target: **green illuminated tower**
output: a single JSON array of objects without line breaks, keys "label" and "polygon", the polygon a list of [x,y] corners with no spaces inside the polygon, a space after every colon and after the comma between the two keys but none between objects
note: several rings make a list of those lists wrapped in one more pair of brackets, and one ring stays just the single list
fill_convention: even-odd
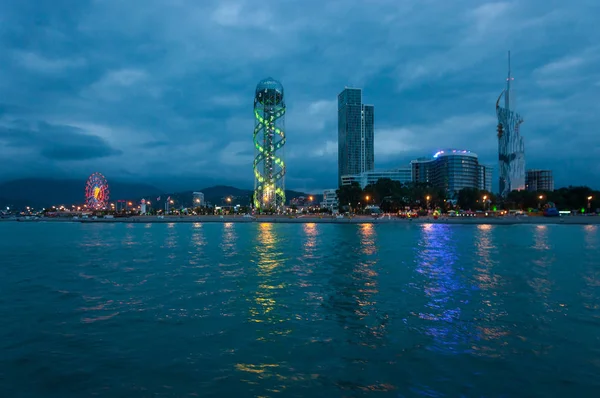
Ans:
[{"label": "green illuminated tower", "polygon": [[253,203],[256,210],[264,212],[274,212],[283,210],[285,203],[285,192],[284,179],[286,168],[283,159],[283,149],[286,139],[284,131],[284,117],[286,109],[284,98],[284,91],[281,83],[271,78],[267,78],[259,82],[256,88],[254,102],[255,127],[254,132],[254,143],[256,150],[256,156],[253,164],[255,180]]}]

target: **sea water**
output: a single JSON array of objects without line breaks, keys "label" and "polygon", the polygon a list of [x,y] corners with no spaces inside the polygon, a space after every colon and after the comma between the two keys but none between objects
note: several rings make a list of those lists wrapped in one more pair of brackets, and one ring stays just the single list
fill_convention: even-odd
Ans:
[{"label": "sea water", "polygon": [[598,226],[532,225],[497,226],[483,225],[372,225],[224,223],[194,224],[105,224],[1,222],[0,231],[0,397],[307,397],[401,397],[594,396],[600,389],[600,233]]}]

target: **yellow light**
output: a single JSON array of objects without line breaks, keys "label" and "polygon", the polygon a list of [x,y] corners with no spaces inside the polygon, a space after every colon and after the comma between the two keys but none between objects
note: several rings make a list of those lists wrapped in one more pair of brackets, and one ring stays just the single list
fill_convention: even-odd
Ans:
[{"label": "yellow light", "polygon": [[487,200],[487,195],[484,195],[483,198],[483,200]]},{"label": "yellow light", "polygon": [[539,199],[542,200],[543,198],[542,194],[541,196],[540,194]]},{"label": "yellow light", "polygon": [[367,195],[366,198],[367,202],[370,198],[370,196]]},{"label": "yellow light", "polygon": [[590,196],[586,199],[591,200],[594,198],[591,196]]},{"label": "yellow light", "polygon": [[426,196],[427,201],[428,201],[430,200],[430,196],[428,196],[430,195]]}]

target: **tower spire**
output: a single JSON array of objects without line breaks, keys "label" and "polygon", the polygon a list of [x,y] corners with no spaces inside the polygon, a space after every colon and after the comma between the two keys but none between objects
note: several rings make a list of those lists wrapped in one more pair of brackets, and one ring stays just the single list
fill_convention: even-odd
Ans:
[{"label": "tower spire", "polygon": [[512,78],[511,73],[511,64],[510,49],[508,52],[508,70],[507,85],[505,95],[505,109],[509,110],[510,108],[510,99],[511,89],[510,87]]}]

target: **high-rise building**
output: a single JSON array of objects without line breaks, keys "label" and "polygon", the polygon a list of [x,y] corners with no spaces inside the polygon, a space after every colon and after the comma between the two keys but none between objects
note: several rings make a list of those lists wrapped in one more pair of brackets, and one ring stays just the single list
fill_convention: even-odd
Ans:
[{"label": "high-rise building", "polygon": [[484,190],[491,193],[492,191],[492,176],[493,168],[490,166],[481,165],[480,163],[479,168],[479,189]]},{"label": "high-rise building", "polygon": [[[499,154],[499,186],[500,194],[505,197],[509,193],[514,190],[521,190],[525,189],[525,162],[524,141],[520,134],[520,126],[523,122],[522,117],[510,108],[511,82],[512,81],[510,63],[510,51],[508,54],[508,75],[506,88],[499,96],[496,103],[496,112],[498,120],[497,131]],[[500,100],[504,94],[504,107],[500,106]]]},{"label": "high-rise building", "polygon": [[193,199],[193,207],[201,207],[205,205],[205,203],[204,194],[201,192],[193,192],[192,197],[193,195],[192,201]]},{"label": "high-rise building", "polygon": [[[491,169],[479,164],[477,155],[471,151],[463,150],[450,149],[437,152],[432,158],[421,158],[411,161],[412,181],[419,183],[427,183],[434,187],[442,189],[446,191],[448,195],[452,196],[456,195],[459,191],[465,188],[471,188],[491,190]],[[489,177],[489,183],[485,180]]]},{"label": "high-rise building", "polygon": [[374,105],[364,105],[362,102],[362,89],[350,88],[346,87],[338,96],[338,185],[341,186],[342,182],[342,176],[351,175],[356,175],[361,173],[370,171],[374,169]]},{"label": "high-rise building", "polygon": [[374,184],[381,179],[389,179],[393,181],[397,181],[404,184],[412,182],[412,171],[410,167],[403,167],[394,169],[379,171],[369,171],[354,175],[345,175],[341,177],[341,182],[342,186],[350,185],[354,182],[358,183],[363,189],[368,185]]},{"label": "high-rise building", "polygon": [[526,171],[526,189],[529,191],[554,191],[554,184],[553,175],[551,170],[543,170],[534,169]]},{"label": "high-rise building", "polygon": [[281,211],[285,204],[285,191],[284,178],[286,171],[282,150],[286,140],[284,129],[284,123],[286,107],[284,100],[284,89],[280,82],[270,77],[259,82],[255,91],[254,106],[255,126],[253,135],[256,156],[253,163],[255,182],[253,198],[253,204],[256,209],[268,211]]}]

